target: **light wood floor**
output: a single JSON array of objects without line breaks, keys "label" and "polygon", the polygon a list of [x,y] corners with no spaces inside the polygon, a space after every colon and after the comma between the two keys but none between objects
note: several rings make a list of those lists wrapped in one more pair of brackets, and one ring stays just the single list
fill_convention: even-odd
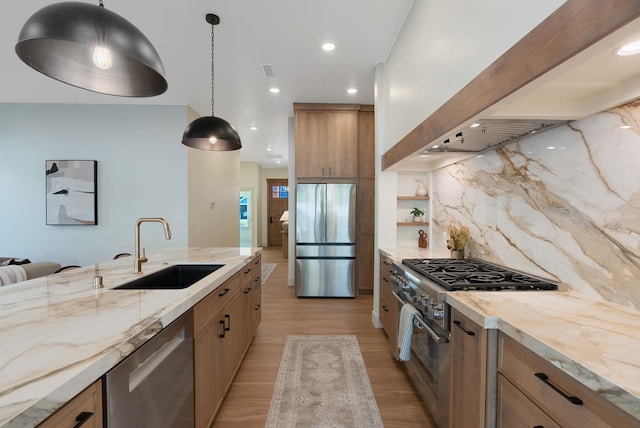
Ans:
[{"label": "light wood floor", "polygon": [[262,290],[262,322],[213,425],[214,428],[239,427],[264,427],[285,341],[286,335],[323,334],[356,334],[385,427],[435,427],[411,383],[406,376],[400,364],[390,358],[387,348],[386,335],[382,329],[376,329],[371,323],[372,295],[362,296],[355,299],[295,298],[294,287],[287,286],[287,260],[282,258],[281,247],[263,248],[262,263],[278,263]]}]

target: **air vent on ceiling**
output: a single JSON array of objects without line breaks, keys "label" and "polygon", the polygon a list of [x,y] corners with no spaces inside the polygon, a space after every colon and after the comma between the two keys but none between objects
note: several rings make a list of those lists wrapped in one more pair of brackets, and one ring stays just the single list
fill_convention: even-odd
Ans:
[{"label": "air vent on ceiling", "polygon": [[274,77],[274,75],[272,65],[268,64],[265,64],[261,65],[263,73],[265,77]]}]

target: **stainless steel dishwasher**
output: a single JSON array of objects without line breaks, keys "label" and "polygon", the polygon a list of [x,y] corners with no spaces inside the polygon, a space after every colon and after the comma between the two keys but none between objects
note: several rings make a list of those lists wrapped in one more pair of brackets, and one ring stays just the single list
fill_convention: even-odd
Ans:
[{"label": "stainless steel dishwasher", "polygon": [[194,427],[193,348],[193,316],[190,310],[172,323],[106,374],[107,420],[107,427],[154,427]]}]

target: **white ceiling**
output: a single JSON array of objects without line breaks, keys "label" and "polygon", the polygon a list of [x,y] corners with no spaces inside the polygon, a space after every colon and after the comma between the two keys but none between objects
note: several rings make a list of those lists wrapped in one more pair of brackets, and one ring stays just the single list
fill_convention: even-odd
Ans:
[{"label": "white ceiling", "polygon": [[[205,20],[206,13],[216,13],[222,20],[215,30],[215,115],[229,121],[238,131],[242,141],[241,160],[256,162],[267,168],[288,166],[289,118],[293,115],[292,102],[373,104],[373,71],[377,63],[384,62],[413,0],[243,0],[191,0],[184,2],[164,0],[148,1],[104,0],[104,7],[131,21],[151,40],[163,61],[169,86],[167,93],[151,98],[125,98],[93,93],[64,84],[33,71],[15,55],[14,46],[23,23],[36,11],[56,1],[25,0],[2,3],[0,17],[0,59],[1,63],[0,102],[121,104],[190,105],[201,115],[211,115],[211,27]],[[321,52],[320,45],[326,40],[333,40],[338,48],[332,53]],[[264,64],[271,65],[275,76],[267,79],[261,70]],[[273,95],[267,90],[274,82],[282,91]],[[357,95],[347,95],[346,88],[358,87]],[[251,125],[258,126],[258,131],[248,130]],[[182,135],[176,135],[176,144],[180,143]]]}]

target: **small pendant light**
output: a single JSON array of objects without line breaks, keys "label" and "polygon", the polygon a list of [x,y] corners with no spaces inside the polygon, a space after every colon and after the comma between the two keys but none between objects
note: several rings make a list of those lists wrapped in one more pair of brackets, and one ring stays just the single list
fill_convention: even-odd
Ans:
[{"label": "small pendant light", "polygon": [[104,8],[102,0],[99,0],[99,6],[76,2],[63,2],[44,7],[36,12],[26,21],[19,35],[15,50],[20,59],[35,70],[52,78],[74,86],[96,92],[112,95],[134,97],[146,97],[160,95],[167,90],[164,67],[158,53],[144,34],[126,19]]},{"label": "small pendant light", "polygon": [[214,116],[214,26],[220,23],[220,18],[214,14],[206,14],[206,20],[211,26],[211,84],[212,88],[211,99],[211,105],[212,115],[200,117],[189,124],[185,130],[183,135],[182,144],[197,149],[213,151],[228,151],[240,149],[242,147],[239,135],[233,127],[225,120]]}]

